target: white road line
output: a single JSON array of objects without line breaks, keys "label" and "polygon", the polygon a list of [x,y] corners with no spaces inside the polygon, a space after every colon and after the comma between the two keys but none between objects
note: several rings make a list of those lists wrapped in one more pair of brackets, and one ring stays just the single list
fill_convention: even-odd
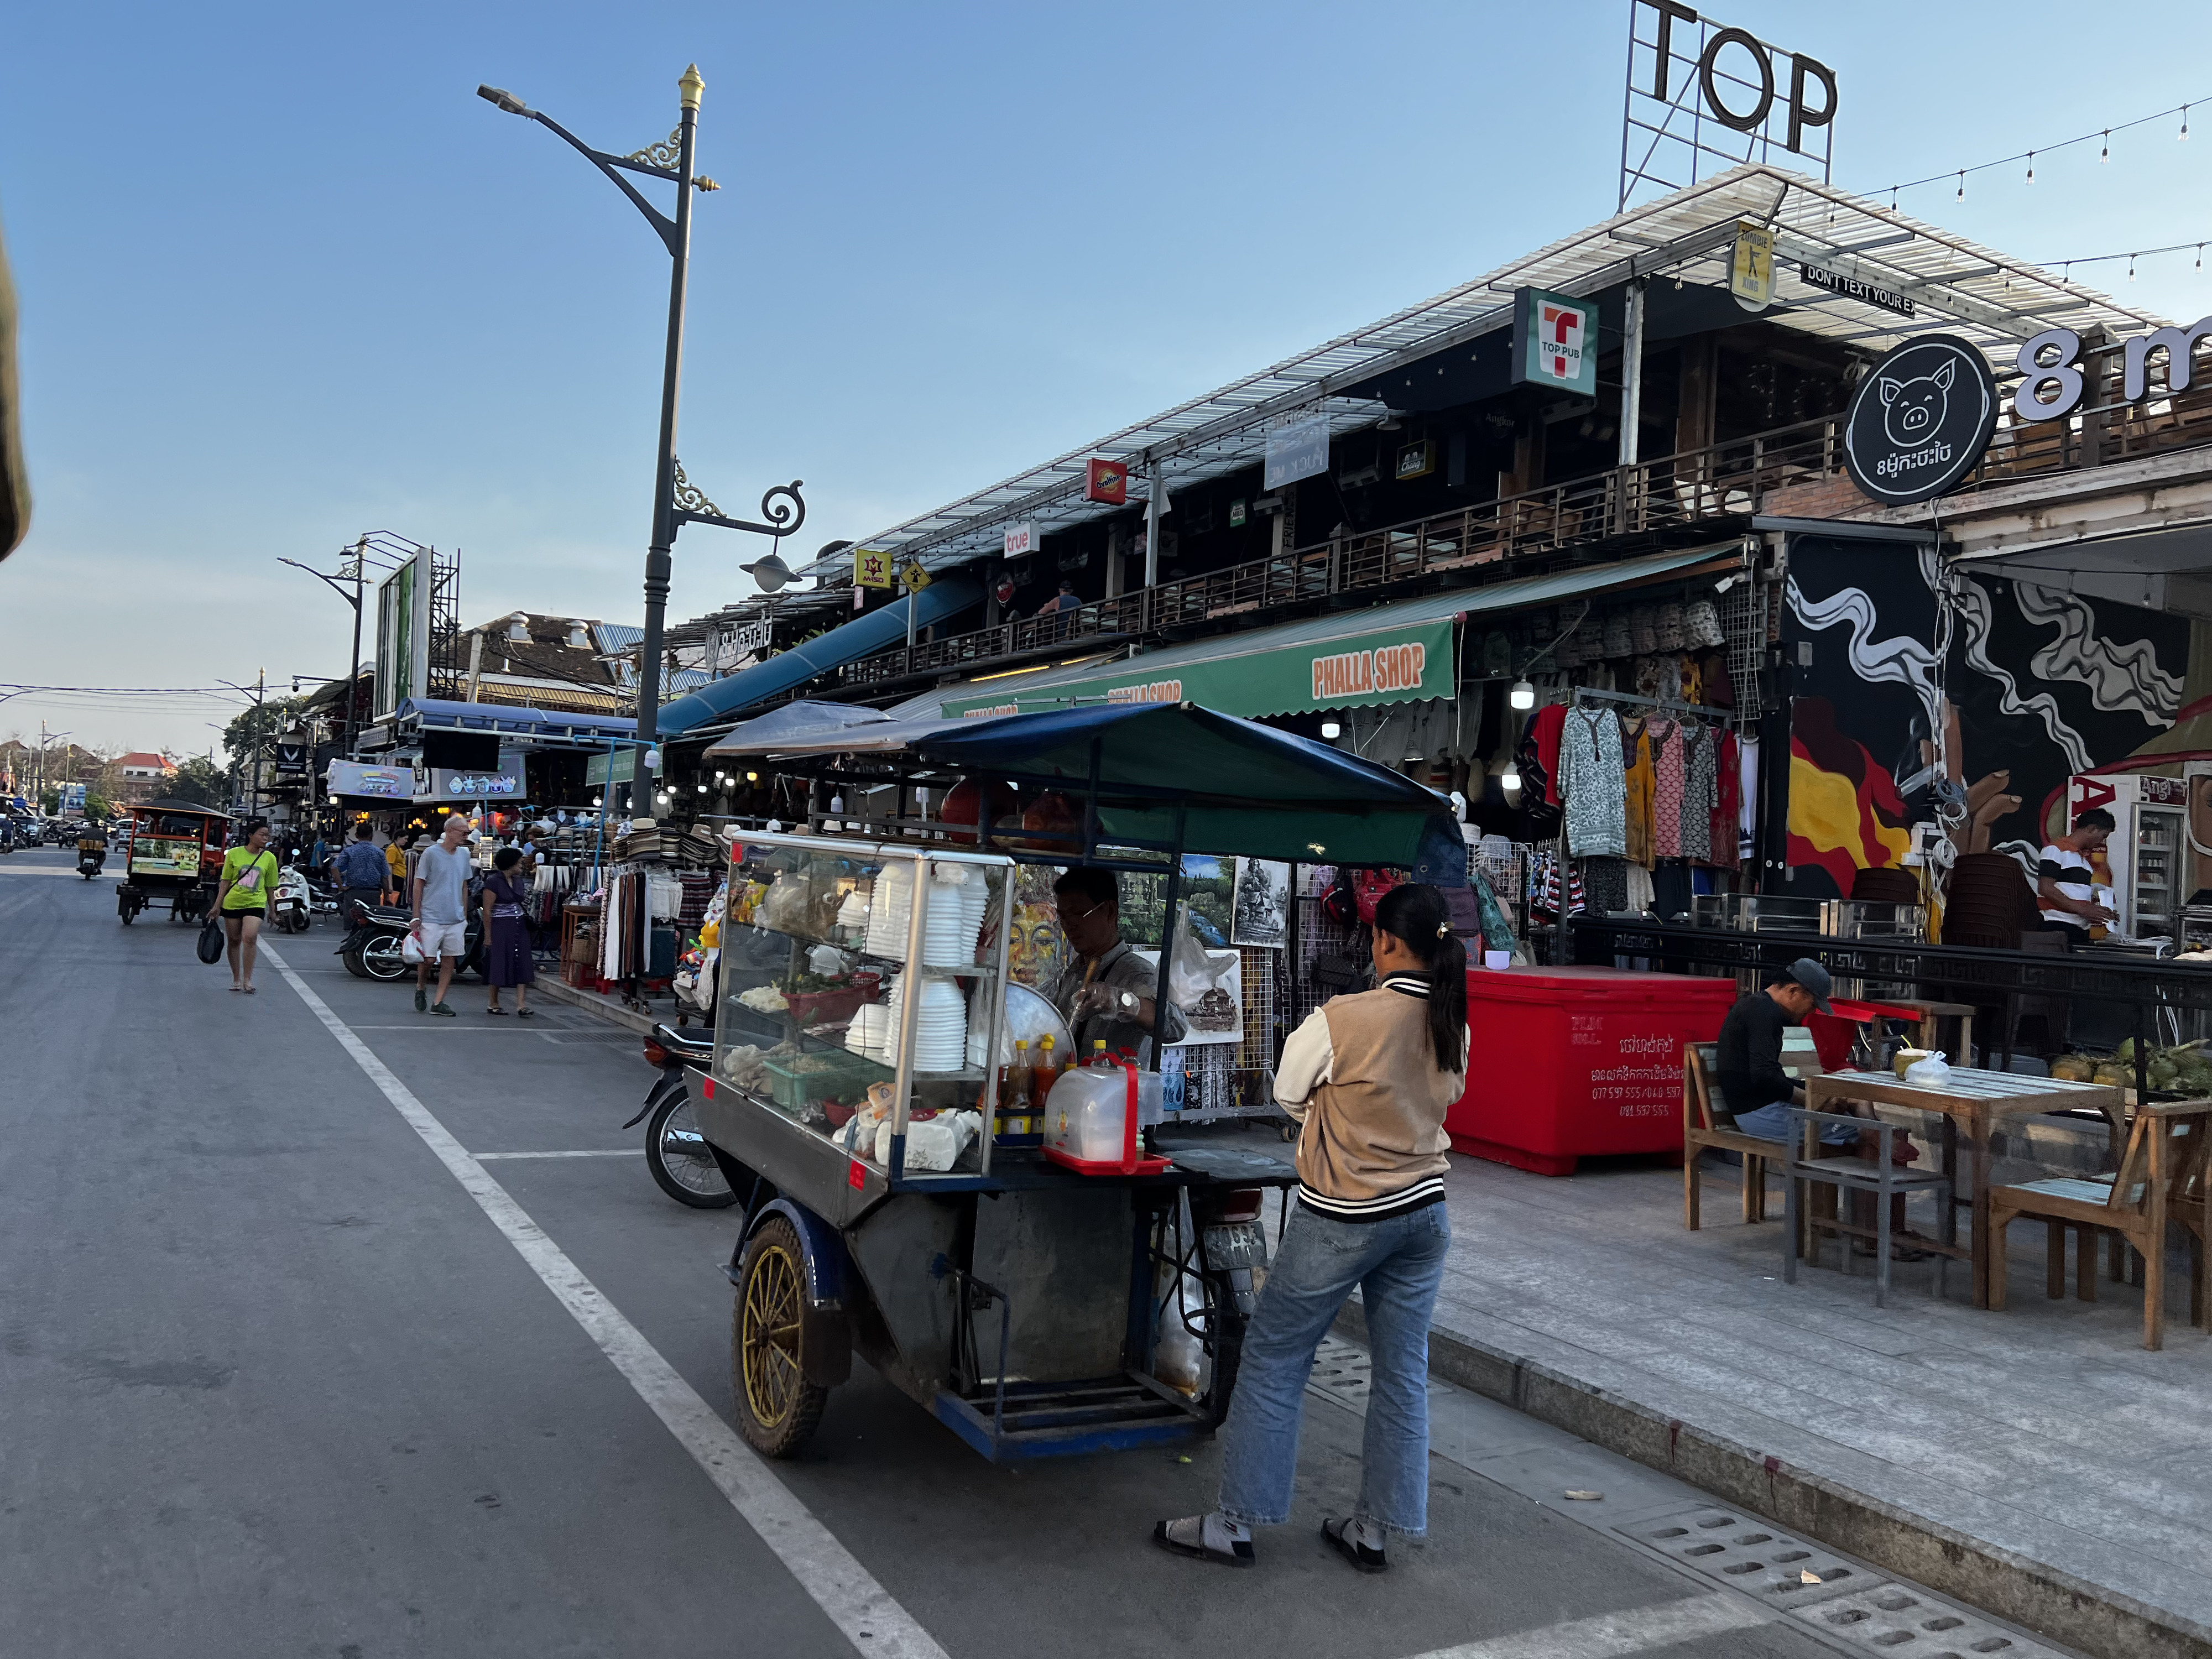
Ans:
[{"label": "white road line", "polygon": [[861,1653],[899,1659],[946,1659],[944,1650],[586,1278],[526,1212],[356,1034],[298,977],[276,951],[264,944],[260,956],[273,963],[304,1003],[425,1143],[781,1562],[803,1589]]},{"label": "white road line", "polygon": [[641,1146],[619,1149],[576,1150],[534,1152],[477,1152],[473,1155],[479,1162],[494,1160],[630,1158],[643,1156],[644,1150]]},{"label": "white road line", "polygon": [[1570,1621],[1417,1656],[1417,1659],[1615,1659],[1772,1622],[1762,1609],[1725,1592]]}]

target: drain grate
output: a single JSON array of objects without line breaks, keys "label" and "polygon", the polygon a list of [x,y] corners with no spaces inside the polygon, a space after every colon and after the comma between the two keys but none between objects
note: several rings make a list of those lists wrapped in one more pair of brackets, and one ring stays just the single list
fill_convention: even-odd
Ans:
[{"label": "drain grate", "polygon": [[1883,1588],[1871,1573],[1809,1543],[1787,1536],[1764,1522],[1734,1510],[1701,1507],[1661,1517],[1647,1518],[1616,1528],[1709,1577],[1770,1605],[1791,1607],[1826,1600],[1849,1592]]},{"label": "drain grate", "polygon": [[1371,1358],[1366,1349],[1338,1338],[1326,1336],[1321,1342],[1307,1385],[1309,1389],[1353,1411],[1364,1413],[1367,1407],[1371,1387]]},{"label": "drain grate", "polygon": [[1848,1647],[1878,1653],[1893,1653],[1915,1659],[2060,1659],[2059,1650],[2008,1632],[1954,1605],[1895,1583],[1860,1589],[1821,1604],[1794,1611],[1792,1619]]}]

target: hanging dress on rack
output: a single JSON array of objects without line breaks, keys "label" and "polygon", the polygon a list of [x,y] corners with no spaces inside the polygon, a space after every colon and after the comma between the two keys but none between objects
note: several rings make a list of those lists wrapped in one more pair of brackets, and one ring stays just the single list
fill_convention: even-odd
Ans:
[{"label": "hanging dress on rack", "polygon": [[1625,842],[1627,859],[1648,869],[1653,861],[1653,802],[1656,783],[1646,719],[1622,721],[1625,780]]},{"label": "hanging dress on rack", "polygon": [[1736,738],[1732,732],[1721,732],[1715,749],[1717,771],[1716,803],[1711,817],[1711,862],[1720,868],[1735,869],[1739,866],[1738,825],[1741,779]]},{"label": "hanging dress on rack", "polygon": [[1655,771],[1653,854],[1658,859],[1682,857],[1681,829],[1685,775],[1681,726],[1674,720],[1656,716],[1647,723]]},{"label": "hanging dress on rack", "polygon": [[1567,848],[1571,856],[1619,858],[1626,854],[1626,787],[1620,719],[1609,710],[1576,707],[1565,714],[1560,751]]},{"label": "hanging dress on rack", "polygon": [[1684,779],[1680,826],[1682,856],[1696,862],[1711,862],[1712,854],[1711,834],[1711,816],[1717,801],[1717,765],[1715,733],[1708,726],[1691,725],[1683,727]]}]

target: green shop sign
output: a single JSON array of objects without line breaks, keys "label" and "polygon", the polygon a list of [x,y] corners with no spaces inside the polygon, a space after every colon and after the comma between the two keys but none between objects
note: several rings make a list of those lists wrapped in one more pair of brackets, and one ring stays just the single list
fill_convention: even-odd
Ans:
[{"label": "green shop sign", "polygon": [[1325,640],[1237,651],[1226,641],[1222,654],[1198,660],[1151,665],[1141,657],[1115,665],[1112,672],[1074,681],[1025,686],[1019,677],[1008,677],[1002,690],[947,699],[941,707],[947,718],[984,718],[1103,703],[1190,702],[1226,714],[1249,717],[1446,697],[1455,695],[1450,619],[1406,624]]}]

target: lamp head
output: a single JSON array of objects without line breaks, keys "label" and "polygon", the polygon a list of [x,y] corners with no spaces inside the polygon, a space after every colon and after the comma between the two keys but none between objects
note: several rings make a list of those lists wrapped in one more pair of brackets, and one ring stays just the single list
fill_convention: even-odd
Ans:
[{"label": "lamp head", "polygon": [[1534,708],[1535,702],[1535,692],[1532,684],[1524,678],[1516,682],[1509,690],[1509,704],[1511,708],[1517,711],[1525,711]]},{"label": "lamp head", "polygon": [[532,112],[522,100],[503,89],[480,84],[477,90],[479,97],[492,103],[505,112],[518,116],[527,117]]},{"label": "lamp head", "polygon": [[781,558],[778,553],[772,551],[760,560],[738,567],[742,571],[751,576],[763,592],[771,594],[780,591],[795,578],[796,574]]},{"label": "lamp head", "polygon": [[687,69],[678,83],[682,108],[695,112],[701,108],[704,83],[696,64],[691,64]]}]

